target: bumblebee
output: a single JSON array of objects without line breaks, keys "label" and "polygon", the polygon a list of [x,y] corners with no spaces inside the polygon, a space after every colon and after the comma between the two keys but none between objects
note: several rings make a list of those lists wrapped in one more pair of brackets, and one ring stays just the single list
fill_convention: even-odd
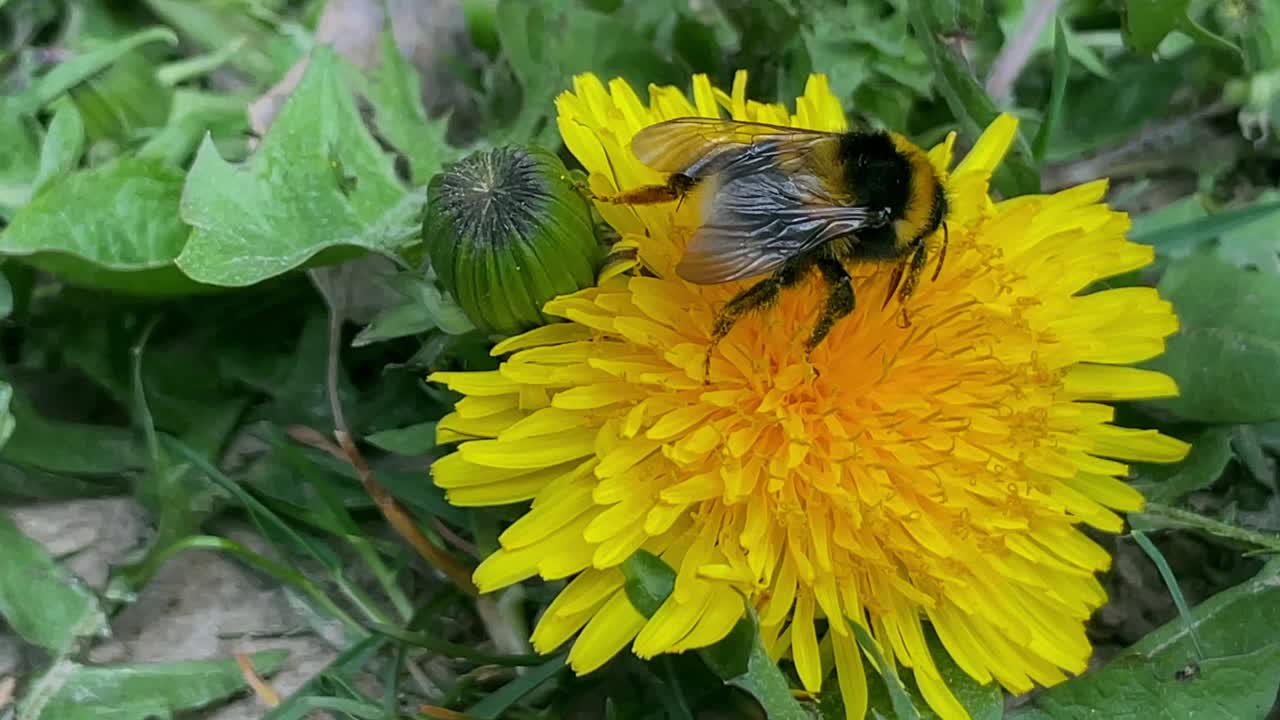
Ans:
[{"label": "bumblebee", "polygon": [[855,306],[855,294],[845,264],[869,261],[896,262],[884,306],[897,294],[903,303],[913,292],[927,263],[927,240],[941,227],[944,234],[933,279],[940,273],[946,249],[948,204],[945,189],[925,153],[901,135],[887,132],[821,132],[762,124],[692,117],[666,121],[643,129],[633,138],[632,150],[643,164],[669,176],[665,184],[644,186],[597,199],[608,203],[637,205],[681,201],[698,189],[702,217],[676,269],[681,278],[701,285],[767,276],[730,298],[715,318],[706,361],[716,345],[745,314],[774,304],[781,292],[817,271],[827,286],[827,297],[804,348],[807,356]]}]

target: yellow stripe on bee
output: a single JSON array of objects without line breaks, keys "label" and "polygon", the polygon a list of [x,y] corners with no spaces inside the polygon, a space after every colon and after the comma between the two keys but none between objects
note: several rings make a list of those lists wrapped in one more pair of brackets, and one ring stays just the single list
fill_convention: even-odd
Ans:
[{"label": "yellow stripe on bee", "polygon": [[895,229],[899,242],[908,242],[915,238],[927,224],[932,213],[938,183],[934,167],[925,153],[908,139],[898,133],[888,133],[896,149],[911,163],[911,195],[902,220],[897,221]]}]

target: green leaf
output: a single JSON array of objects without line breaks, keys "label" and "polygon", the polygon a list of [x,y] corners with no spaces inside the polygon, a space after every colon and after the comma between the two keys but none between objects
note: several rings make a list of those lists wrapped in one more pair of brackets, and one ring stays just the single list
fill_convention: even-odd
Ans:
[{"label": "green leaf", "polygon": [[82,478],[46,472],[35,468],[0,462],[0,498],[36,500],[77,499],[118,495],[128,491],[127,479],[121,475],[100,476],[93,478]]},{"label": "green leaf", "polygon": [[195,56],[165,65],[156,71],[156,78],[162,85],[173,86],[209,74],[221,67],[239,54],[246,44],[247,38],[241,36],[222,47],[210,53]]},{"label": "green leaf", "polygon": [[1212,597],[1191,611],[1207,659],[1197,663],[1190,629],[1180,617],[1154,631],[1099,670],[1039,693],[1030,704],[1007,713],[1009,720],[1041,720],[1095,717],[1102,707],[1109,718],[1182,718],[1191,717],[1262,718],[1273,704],[1280,681],[1280,641],[1273,630],[1280,625],[1280,559],[1273,559],[1252,579]]},{"label": "green leaf", "polygon": [[139,158],[155,159],[175,166],[183,166],[207,133],[217,143],[239,142],[240,137],[247,131],[248,121],[245,108],[250,100],[237,95],[222,95],[179,88],[174,94],[169,116],[164,126],[147,140],[137,152]]},{"label": "green leaf", "polygon": [[177,214],[182,185],[182,172],[158,162],[122,157],[105,165],[73,173],[52,184],[15,215],[10,226],[0,236],[0,253],[21,256],[31,265],[55,273],[76,284],[148,295],[173,294],[199,289],[172,265],[190,233]]},{"label": "green leaf", "polygon": [[1191,0],[1126,0],[1123,15],[1126,42],[1137,52],[1149,55],[1154,54],[1166,36],[1175,30],[1182,32],[1203,45],[1216,49],[1240,54],[1239,48],[1222,38],[1210,32],[1197,23],[1188,14]]},{"label": "green leaf", "polygon": [[22,113],[34,113],[67,91],[100,72],[128,53],[144,45],[155,42],[164,42],[174,46],[179,41],[172,31],[163,27],[152,27],[127,36],[117,41],[78,55],[56,65],[47,73],[36,80],[28,90],[12,100],[17,108]]},{"label": "green leaf", "polygon": [[[1246,256],[1253,254],[1240,245],[1233,233],[1255,232],[1267,242],[1277,244],[1277,234],[1274,230],[1276,221],[1280,219],[1280,202],[1265,202],[1205,216],[1197,198],[1190,198],[1183,203],[1176,204],[1178,214],[1186,213],[1185,221],[1170,224],[1156,223],[1154,228],[1136,228],[1130,237],[1133,241],[1154,246],[1158,254],[1170,257],[1182,257],[1195,251],[1199,245],[1215,238],[1223,239],[1218,255],[1240,261],[1237,250],[1245,250]],[[1274,269],[1276,260],[1272,259],[1270,266]],[[1265,264],[1258,269],[1268,269]],[[1245,247],[1251,241],[1245,240]]]},{"label": "green leaf", "polygon": [[0,320],[6,319],[13,313],[14,307],[14,299],[13,288],[6,274],[0,271]]},{"label": "green leaf", "polygon": [[1124,7],[1124,28],[1126,41],[1135,51],[1149,55],[1154,53],[1166,36],[1177,28],[1180,16],[1185,16],[1190,0],[1126,0]]},{"label": "green leaf", "polygon": [[106,147],[121,149],[131,146],[138,137],[161,125],[166,117],[172,98],[172,89],[159,83],[155,76],[155,69],[163,56],[143,47],[130,52],[118,58],[112,66],[70,89],[68,94],[82,114],[90,147],[103,143]]},{"label": "green leaf", "polygon": [[[246,681],[235,659],[218,659],[104,666],[88,666],[66,660],[57,663],[36,680],[19,707],[18,720],[147,720],[151,718],[172,718],[178,713],[208,706],[246,689]],[[250,660],[258,676],[269,676],[281,668],[289,654],[284,650],[271,650],[252,654]]]},{"label": "green leaf", "polygon": [[[965,133],[975,139],[1001,113],[971,71],[965,58],[944,40],[924,0],[910,0],[910,24],[930,61],[940,92]],[[1008,155],[995,173],[992,184],[1007,197],[1039,192],[1039,175],[1033,164],[1031,150],[1020,131]]]},{"label": "green leaf", "polygon": [[1217,423],[1252,423],[1280,419],[1280,277],[1239,269],[1211,256],[1186,257],[1171,264],[1159,285],[1160,294],[1172,302],[1180,320],[1180,331],[1169,339],[1166,352],[1146,364],[1170,375],[1178,384],[1180,396],[1154,403],[1188,420]]},{"label": "green leaf", "polygon": [[404,298],[403,302],[384,308],[352,341],[352,347],[361,347],[391,339],[420,334],[437,327],[449,335],[459,335],[472,331],[475,327],[453,298],[440,290],[432,279],[415,273],[402,273],[388,278],[385,282]]},{"label": "green leaf", "polygon": [[48,420],[34,411],[21,397],[13,398],[12,410],[17,423],[3,453],[4,461],[56,473],[108,476],[130,472],[143,466],[144,462],[128,430],[119,427]]},{"label": "green leaf", "polygon": [[[811,716],[793,697],[790,686],[774,660],[770,658],[759,638],[755,613],[748,608],[747,614],[722,641],[700,652],[709,667],[730,685],[740,688],[752,696],[765,711],[771,720],[808,720]],[[746,668],[736,675],[729,674],[741,667],[739,662],[728,663],[723,661],[724,657],[741,658],[745,650],[746,654]]]},{"label": "green leaf", "polygon": [[[883,126],[901,128],[905,122],[905,107],[911,104],[909,99],[927,97],[933,92],[932,72],[924,51],[909,36],[907,14],[900,11],[885,13],[876,5],[865,3],[850,3],[844,6],[830,9],[813,22],[804,24],[801,36],[814,68],[828,74],[832,91],[845,108],[861,116],[869,116]],[[886,103],[865,102],[878,97],[893,98]]]},{"label": "green leaf", "polygon": [[[1128,140],[1151,124],[1154,113],[1165,111],[1176,92],[1185,87],[1187,74],[1192,71],[1189,62],[1176,61],[1163,63],[1137,63],[1117,64],[1110,82],[1100,82],[1095,78],[1078,78],[1068,83],[1065,102],[1070,111],[1064,114],[1055,129],[1051,144],[1046,153],[1046,162],[1070,162],[1110,145]],[[1124,88],[1125,92],[1117,93],[1115,88]]]},{"label": "green leaf", "polygon": [[2,450],[14,432],[16,421],[10,407],[13,395],[12,387],[8,382],[0,381],[0,450]]},{"label": "green leaf", "polygon": [[[926,640],[936,667],[943,681],[970,716],[971,720],[1000,720],[1003,715],[1003,693],[996,683],[980,684],[961,669],[938,639],[935,633],[926,627]],[[887,683],[871,683],[868,687],[868,708],[872,711],[868,716],[895,717],[897,712]],[[899,677],[906,689],[920,717],[926,720],[934,720],[939,717],[923,699],[913,672],[908,668],[902,668]],[[837,691],[824,691],[820,706],[824,718],[844,720],[844,704]]]},{"label": "green leaf", "polygon": [[626,580],[624,589],[632,605],[643,615],[650,617],[656,612],[674,589],[676,572],[655,554],[639,549],[619,566]]},{"label": "green leaf", "polygon": [[85,145],[85,130],[82,118],[74,103],[65,100],[58,108],[49,124],[41,150],[40,163],[36,177],[32,184],[32,193],[37,193],[46,185],[64,177],[76,169]]},{"label": "green leaf", "polygon": [[1213,427],[1204,430],[1191,439],[1192,447],[1186,458],[1177,464],[1160,464],[1134,463],[1131,470],[1135,477],[1132,484],[1144,494],[1150,502],[1172,503],[1187,493],[1207,488],[1217,481],[1232,458],[1232,432],[1230,427]]},{"label": "green leaf", "polygon": [[416,234],[416,223],[424,197],[419,194],[407,195],[396,179],[390,162],[364,127],[350,91],[341,83],[333,50],[318,47],[301,81],[275,120],[260,147],[245,167],[237,168],[222,158],[209,139],[202,144],[188,176],[181,204],[181,218],[195,228],[176,263],[185,273],[201,282],[226,286],[247,286],[296,268],[327,249],[343,249],[345,255],[391,250]]},{"label": "green leaf", "polygon": [[1231,226],[1219,229],[1215,255],[1241,268],[1258,270],[1275,275],[1280,275],[1280,191],[1270,190],[1261,194],[1250,206],[1239,211],[1242,215]]},{"label": "green leaf", "polygon": [[423,455],[435,449],[436,445],[436,422],[432,421],[374,433],[366,437],[366,441],[386,451],[405,456]]},{"label": "green leaf", "polygon": [[532,3],[521,0],[497,0],[496,27],[503,51],[523,91],[521,110],[508,134],[510,141],[554,147],[559,143],[556,125],[548,119],[554,114],[554,97],[568,87],[572,74],[596,68],[607,56],[635,48],[634,38],[627,33],[634,30],[609,21],[608,17],[573,7],[573,3]]},{"label": "green leaf", "polygon": [[374,72],[368,95],[374,109],[377,127],[383,137],[406,156],[410,164],[412,179],[415,185],[424,184],[441,169],[444,163],[454,158],[456,151],[447,143],[448,118],[432,119],[427,116],[422,103],[420,77],[415,67],[400,54],[391,29],[382,34],[382,62]]},{"label": "green leaf", "polygon": [[[748,611],[726,637],[714,645],[698,650],[699,654],[710,669],[726,683],[741,688],[757,700],[770,718],[776,720],[806,720],[810,717],[792,696],[788,683],[776,664],[768,655],[759,639],[754,612]],[[624,590],[635,609],[646,617],[652,617],[674,589],[676,572],[660,558],[644,550],[637,550],[620,567],[626,579]]]},{"label": "green leaf", "polygon": [[0,513],[0,545],[3,549],[4,561],[0,563],[0,615],[11,628],[26,641],[44,648],[56,657],[72,650],[76,642],[83,637],[108,634],[107,619],[95,596],[50,555],[43,545],[22,533],[6,515]]},{"label": "green leaf", "polygon": [[887,661],[874,638],[859,623],[847,622],[847,626],[852,630],[859,645],[871,660],[884,681],[884,685],[887,690],[893,714],[901,720],[918,720],[920,716],[905,686],[893,667]]},{"label": "green leaf", "polygon": [[4,151],[0,153],[0,217],[9,218],[12,212],[26,204],[31,196],[31,185],[39,170],[41,138],[39,125],[32,117],[20,112],[10,103],[0,101],[0,136],[5,139]]},{"label": "green leaf", "polygon": [[260,19],[264,13],[246,10],[250,7],[262,9],[265,3],[256,3],[251,6],[222,2],[193,2],[189,0],[144,0],[144,4],[154,13],[176,29],[187,40],[207,51],[216,51],[229,46],[243,38],[247,39],[246,46],[228,60],[234,67],[250,75],[263,87],[277,81],[301,56],[300,40],[293,37],[282,28],[275,28]]}]

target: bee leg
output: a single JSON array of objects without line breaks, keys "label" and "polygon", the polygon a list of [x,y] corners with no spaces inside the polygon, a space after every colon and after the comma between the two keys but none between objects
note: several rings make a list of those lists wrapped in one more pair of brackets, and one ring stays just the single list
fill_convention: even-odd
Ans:
[{"label": "bee leg", "polygon": [[723,306],[715,318],[710,339],[704,357],[704,384],[709,381],[709,368],[712,354],[715,348],[741,318],[748,313],[772,305],[777,299],[781,291],[798,283],[811,267],[811,263],[802,258],[788,263],[768,277],[738,293]]},{"label": "bee leg", "polygon": [[809,338],[805,345],[806,358],[826,337],[837,322],[850,314],[855,306],[855,297],[850,277],[843,264],[836,257],[826,256],[817,261],[817,265],[828,288],[827,299]]},{"label": "bee leg", "polygon": [[898,263],[895,267],[890,277],[888,285],[888,289],[882,306],[882,310],[886,307],[893,298],[900,284],[904,271],[906,267],[906,263]]},{"label": "bee leg", "polygon": [[938,253],[938,257],[934,272],[931,280],[936,281],[942,270],[949,241],[949,230],[947,224],[942,222],[943,236],[943,240]]},{"label": "bee leg", "polygon": [[916,242],[908,263],[902,283],[898,293],[901,306],[901,317],[899,326],[905,328],[910,326],[910,321],[907,314],[906,303],[909,298],[914,292],[920,277],[927,263],[927,245],[923,238]]},{"label": "bee leg", "polygon": [[681,200],[697,185],[698,179],[679,173],[675,173],[670,176],[664,184],[659,184],[642,186],[611,195],[600,195],[592,193],[591,197],[598,201],[609,204],[639,205],[658,204]]}]

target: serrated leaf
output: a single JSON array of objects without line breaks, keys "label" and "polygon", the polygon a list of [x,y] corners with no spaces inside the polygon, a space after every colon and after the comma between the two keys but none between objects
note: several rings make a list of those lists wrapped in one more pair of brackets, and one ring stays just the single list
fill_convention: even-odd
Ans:
[{"label": "serrated leaf", "polygon": [[[926,0],[911,0],[909,5],[911,26],[934,71],[938,89],[966,135],[974,139],[1000,114],[998,108],[974,76],[965,58],[954,48],[944,42]],[[1031,149],[1020,131],[1015,138],[1009,153],[993,176],[993,185],[1007,197],[1039,192],[1040,183],[1039,174],[1033,165]]]},{"label": "serrated leaf", "polygon": [[1177,28],[1180,16],[1185,16],[1190,0],[1127,0],[1124,4],[1124,25],[1126,40],[1138,53],[1152,54],[1168,34]]},{"label": "serrated leaf", "polygon": [[245,110],[248,100],[240,96],[209,93],[179,88],[174,93],[169,116],[165,124],[137,150],[137,157],[157,160],[176,166],[183,166],[205,136],[210,135],[216,142],[239,139],[248,129],[248,118]]},{"label": "serrated leaf", "polygon": [[1202,642],[1206,659],[1197,663],[1190,628],[1179,618],[1155,630],[1101,669],[1039,693],[1030,705],[1015,709],[1005,716],[1011,720],[1041,720],[1096,717],[1103,707],[1106,717],[1120,720],[1175,719],[1193,717],[1262,718],[1273,704],[1280,681],[1280,641],[1274,630],[1280,626],[1280,559],[1273,559],[1252,579],[1212,597],[1192,610],[1196,632]]},{"label": "serrated leaf", "polygon": [[420,76],[416,69],[399,52],[391,29],[382,34],[382,62],[375,71],[368,92],[368,97],[374,108],[377,127],[386,140],[403,153],[408,159],[414,184],[424,184],[439,171],[444,163],[454,158],[456,151],[447,143],[448,118],[432,119],[427,116],[422,103]]},{"label": "serrated leaf", "polygon": [[77,171],[53,183],[17,213],[0,237],[0,253],[19,256],[35,267],[58,274],[74,284],[148,295],[170,294],[195,291],[198,287],[172,265],[187,239],[189,229],[179,220],[177,212],[183,177],[181,171],[154,161],[123,157],[101,166]]},{"label": "serrated leaf", "polygon": [[390,162],[363,125],[350,90],[341,82],[333,50],[323,47],[316,50],[302,80],[280,112],[255,155],[241,168],[227,162],[208,139],[203,143],[189,172],[181,203],[181,218],[195,228],[176,263],[187,275],[201,282],[226,286],[247,286],[296,268],[326,250],[340,250],[348,256],[369,251],[389,251],[416,235],[416,223],[425,195],[407,194],[396,178]]},{"label": "serrated leaf", "polygon": [[1203,431],[1190,440],[1192,447],[1186,458],[1175,464],[1159,464],[1135,463],[1132,468],[1135,478],[1132,484],[1152,502],[1168,504],[1190,492],[1207,488],[1217,481],[1232,457],[1231,439],[1232,432],[1230,427],[1213,427]]},{"label": "serrated leaf", "polygon": [[65,100],[57,109],[47,129],[41,150],[39,168],[35,179],[32,184],[32,192],[37,193],[45,186],[71,173],[78,165],[85,143],[85,130],[82,118],[74,103]]},{"label": "serrated leaf", "polygon": [[1212,48],[1239,53],[1239,48],[1202,27],[1189,16],[1190,0],[1126,0],[1124,5],[1123,22],[1126,42],[1137,52],[1150,55],[1154,53],[1166,37],[1175,30],[1182,32],[1198,42]]},{"label": "serrated leaf", "polygon": [[[548,120],[554,112],[554,97],[569,85],[572,74],[599,67],[607,56],[638,48],[627,28],[595,12],[583,12],[566,3],[530,3],[523,0],[498,0],[495,17],[495,24],[502,48],[523,91],[521,110],[508,134],[511,141],[554,147],[559,142],[555,121]],[[559,38],[572,38],[571,42],[561,42]]]},{"label": "serrated leaf", "polygon": [[3,550],[3,560],[0,564],[0,615],[11,628],[26,641],[44,648],[56,657],[69,652],[81,637],[108,634],[107,619],[94,594],[52,557],[43,545],[24,534],[6,515],[0,513],[0,546]]},{"label": "serrated leaf", "polygon": [[164,42],[174,46],[179,41],[172,31],[163,27],[152,27],[140,31],[103,46],[78,55],[56,65],[47,73],[37,79],[27,91],[13,99],[14,106],[22,113],[33,113],[72,88],[105,69],[124,55],[144,45],[155,42]]},{"label": "serrated leaf", "polygon": [[247,38],[246,46],[228,59],[234,67],[250,75],[263,86],[276,82],[301,56],[300,42],[262,21],[260,14],[231,3],[217,2],[192,2],[188,0],[143,0],[149,9],[178,31],[187,40],[208,51],[215,51],[233,44],[240,38]]},{"label": "serrated leaf", "polygon": [[[180,712],[206,707],[247,688],[244,676],[235,659],[175,661],[158,663],[89,666],[65,660],[58,662],[35,681],[19,706],[18,720],[147,720],[151,718],[171,719]],[[289,655],[285,650],[271,650],[252,654],[250,660],[258,676],[269,676],[279,670]]]},{"label": "serrated leaf", "polygon": [[1280,276],[1238,269],[1216,258],[1204,255],[1180,259],[1172,263],[1158,286],[1162,296],[1172,301],[1180,321],[1180,331],[1168,340],[1166,352],[1146,364],[1168,374],[1178,383],[1180,396],[1154,402],[1159,406],[1189,420],[1217,423],[1245,423],[1264,422],[1280,418]]}]

